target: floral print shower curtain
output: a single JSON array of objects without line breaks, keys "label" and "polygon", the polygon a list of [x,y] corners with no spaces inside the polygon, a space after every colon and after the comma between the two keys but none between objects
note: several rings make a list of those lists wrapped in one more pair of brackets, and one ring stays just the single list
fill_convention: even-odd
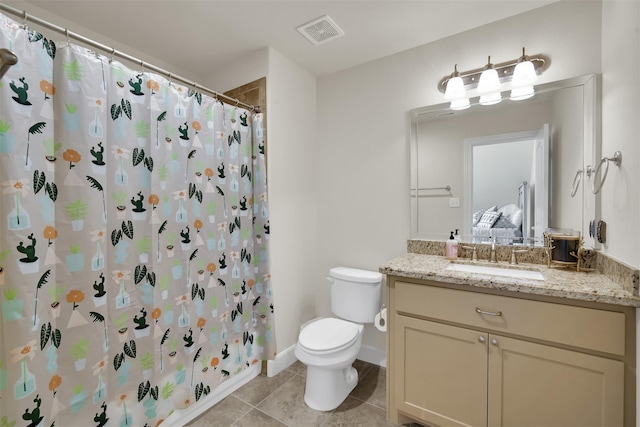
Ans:
[{"label": "floral print shower curtain", "polygon": [[269,224],[261,115],[226,104],[152,73],[132,69],[107,57],[67,42],[60,45],[0,14],[0,45],[14,51],[20,59],[0,83],[0,426],[155,426],[177,409],[196,404],[228,378],[275,354],[271,284],[268,266]]}]

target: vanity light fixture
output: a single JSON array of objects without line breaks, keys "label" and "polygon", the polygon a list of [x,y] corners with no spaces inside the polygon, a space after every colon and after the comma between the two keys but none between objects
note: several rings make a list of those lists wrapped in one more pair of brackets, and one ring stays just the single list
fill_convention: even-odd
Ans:
[{"label": "vanity light fixture", "polygon": [[[546,56],[541,54],[529,56],[525,54],[525,50],[523,47],[522,55],[516,59],[492,65],[490,58],[484,67],[467,71],[459,72],[456,65],[453,73],[442,78],[438,84],[438,89],[445,94],[445,98],[451,102],[451,109],[462,109],[467,108],[466,103],[472,95],[480,95],[479,104],[484,105],[490,105],[500,102],[502,98],[501,91],[507,89],[511,90],[509,99],[515,101],[529,98],[534,95],[535,91],[533,84],[538,75],[542,74],[550,65],[550,59]],[[449,90],[450,82],[453,87]],[[460,89],[460,80],[463,84]]]}]

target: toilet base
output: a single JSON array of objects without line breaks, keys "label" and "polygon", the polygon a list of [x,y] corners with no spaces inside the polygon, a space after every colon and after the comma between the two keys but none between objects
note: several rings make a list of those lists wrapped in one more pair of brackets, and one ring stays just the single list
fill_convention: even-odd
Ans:
[{"label": "toilet base", "polygon": [[330,411],[336,408],[343,402],[358,383],[358,371],[349,364],[346,368],[329,369],[322,367],[307,366],[307,379],[306,379],[304,400],[307,405],[312,409],[320,411]]}]

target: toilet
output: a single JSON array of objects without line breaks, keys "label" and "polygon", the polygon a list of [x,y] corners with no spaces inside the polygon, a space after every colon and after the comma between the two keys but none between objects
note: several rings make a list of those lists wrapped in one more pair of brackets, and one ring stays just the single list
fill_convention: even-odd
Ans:
[{"label": "toilet", "polygon": [[294,353],[300,362],[307,366],[307,372],[304,401],[312,410],[329,411],[338,407],[346,398],[358,382],[358,372],[352,367],[361,347],[364,323],[372,323],[380,308],[382,273],[345,267],[330,268],[328,280],[331,284],[331,311],[337,318],[324,318],[314,319],[302,326]]}]

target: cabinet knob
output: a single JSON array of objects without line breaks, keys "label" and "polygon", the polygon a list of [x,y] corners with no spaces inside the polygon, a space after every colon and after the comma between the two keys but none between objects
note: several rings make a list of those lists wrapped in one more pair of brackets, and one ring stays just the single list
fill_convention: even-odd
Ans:
[{"label": "cabinet knob", "polygon": [[497,339],[493,338],[491,341],[491,344],[495,346],[499,345],[498,344],[498,343]]},{"label": "cabinet knob", "polygon": [[481,343],[485,343],[486,340],[484,336],[479,336],[478,341]]}]

